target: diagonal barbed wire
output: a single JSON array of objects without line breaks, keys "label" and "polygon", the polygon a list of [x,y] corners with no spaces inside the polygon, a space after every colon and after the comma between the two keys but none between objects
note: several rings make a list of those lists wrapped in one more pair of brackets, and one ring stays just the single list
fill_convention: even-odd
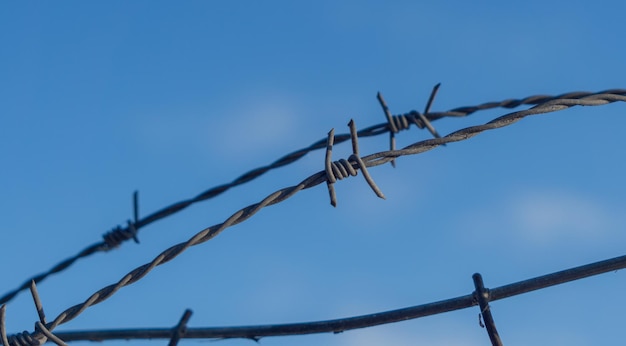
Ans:
[{"label": "diagonal barbed wire", "polygon": [[[339,319],[297,323],[265,325],[194,328],[187,328],[180,338],[206,339],[221,339],[244,338],[258,341],[261,337],[299,335],[323,333],[336,333],[415,319],[463,309],[478,305],[480,297],[479,292],[475,291],[471,294],[405,308]],[[620,256],[540,276],[498,287],[484,290],[486,294],[484,297],[487,302],[503,299],[597,275],[626,268],[626,256]],[[124,339],[128,340],[145,339],[170,339],[178,328],[144,328],[142,329],[91,330],[56,332],[56,336],[66,341],[78,341],[83,340],[96,341]],[[480,278],[482,283],[481,274],[473,274],[474,279]]]},{"label": "diagonal barbed wire", "polygon": [[[311,188],[325,182],[330,185],[329,175],[327,169],[314,174],[305,179],[297,185],[281,189],[269,195],[261,201],[246,207],[236,212],[222,223],[204,229],[196,234],[187,241],[175,245],[160,253],[154,260],[131,271],[116,283],[103,288],[93,294],[82,303],[73,306],[60,313],[52,322],[46,324],[46,328],[51,331],[59,325],[71,321],[91,306],[101,303],[112,296],[121,288],[138,281],[144,277],[154,268],[172,260],[192,246],[201,244],[213,238],[229,227],[247,220],[263,208],[286,200],[302,190]],[[570,99],[557,99],[540,104],[529,109],[506,114],[482,125],[468,127],[449,134],[444,137],[420,141],[398,150],[393,150],[376,153],[360,158],[355,154],[359,151],[355,148],[354,153],[347,162],[355,170],[381,165],[403,156],[419,154],[444,144],[466,140],[482,132],[508,126],[528,116],[559,111],[575,106],[597,106],[620,101],[626,103],[626,89],[616,93],[610,93],[592,94],[578,98]],[[40,333],[36,330],[33,334]]]},{"label": "diagonal barbed wire", "polygon": [[[34,276],[25,281],[22,285],[0,297],[0,305],[12,300],[20,292],[29,288],[31,281],[38,283],[44,280],[51,275],[58,273],[68,268],[78,260],[100,252],[106,252],[118,246],[128,240],[133,239],[137,242],[137,234],[140,229],[154,222],[172,215],[196,203],[213,198],[236,186],[240,185],[255,179],[269,171],[292,163],[300,159],[309,153],[326,147],[326,139],[321,139],[306,147],[292,152],[267,165],[250,170],[229,183],[216,186],[207,190],[192,198],[174,203],[140,219],[138,215],[137,196],[135,192],[134,205],[134,222],[128,221],[128,226],[124,227],[119,226],[103,235],[103,241],[92,244],[75,255],[60,262],[47,271]],[[497,102],[489,102],[474,106],[459,107],[445,112],[429,112],[430,107],[438,86],[437,84],[423,114],[414,110],[398,115],[388,116],[388,122],[371,126],[357,132],[358,137],[367,137],[380,135],[386,133],[393,133],[410,128],[410,124],[414,124],[420,128],[428,127],[430,129],[428,122],[447,117],[465,117],[478,111],[499,108],[515,108],[522,105],[537,105],[555,100],[578,99],[595,95],[605,94],[626,95],[626,89],[611,89],[596,93],[580,91],[567,93],[554,96],[548,95],[535,95],[520,99],[509,99]],[[334,137],[336,145],[350,139],[350,134],[339,134]],[[392,150],[396,148],[392,145]]]}]

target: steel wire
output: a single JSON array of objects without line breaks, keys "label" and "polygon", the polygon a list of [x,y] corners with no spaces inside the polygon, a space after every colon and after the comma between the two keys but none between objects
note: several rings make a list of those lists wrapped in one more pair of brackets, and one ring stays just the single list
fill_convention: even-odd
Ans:
[{"label": "steel wire", "polygon": [[[250,170],[229,183],[216,186],[207,190],[192,198],[174,203],[140,219],[135,216],[135,222],[129,222],[127,227],[119,226],[104,234],[104,240],[90,245],[75,255],[64,260],[45,272],[36,275],[24,281],[22,285],[0,297],[0,305],[12,300],[20,292],[27,289],[32,281],[39,283],[51,275],[65,270],[78,260],[92,255],[99,252],[106,252],[118,246],[125,241],[132,239],[137,240],[136,236],[139,229],[149,224],[172,215],[196,203],[213,198],[236,186],[240,185],[255,179],[269,171],[295,162],[309,153],[326,147],[326,139],[321,139],[306,147],[287,154],[270,164]],[[465,117],[478,111],[499,108],[515,108],[522,105],[536,105],[553,100],[564,99],[575,99],[600,94],[626,94],[626,89],[611,89],[596,93],[588,92],[571,92],[555,96],[545,95],[535,95],[520,99],[509,99],[497,102],[489,102],[474,106],[459,107],[445,112],[429,112],[422,114],[414,110],[398,115],[392,116],[395,122],[397,119],[414,118],[418,115],[423,116],[429,121],[433,121],[446,117]],[[394,131],[394,122],[388,122],[370,126],[358,132],[358,136],[363,137],[375,136]],[[339,144],[351,138],[349,134],[340,134],[335,136],[335,143]],[[407,122],[407,126],[399,129],[407,129],[411,123]],[[428,100],[430,105],[433,100]]]},{"label": "steel wire", "polygon": [[[321,333],[334,333],[415,319],[468,308],[480,304],[477,290],[471,294],[410,307],[358,316],[331,320],[297,323],[266,325],[195,328],[188,328],[182,338],[207,339],[217,339],[244,338],[258,340],[262,337],[312,334]],[[593,276],[626,268],[626,256],[621,256],[568,269],[490,289],[484,289],[484,299],[489,302],[507,298]],[[77,341],[81,340],[98,341],[120,339],[169,339],[175,331],[171,328],[145,328],[138,329],[67,331],[54,333],[65,341]]]},{"label": "steel wire", "polygon": [[[187,241],[173,246],[159,254],[154,260],[131,271],[115,284],[110,285],[99,290],[82,303],[72,306],[61,313],[51,322],[45,326],[51,331],[59,325],[70,321],[79,315],[90,306],[95,305],[109,298],[120,289],[141,279],[157,266],[170,261],[192,246],[203,243],[213,238],[227,228],[247,220],[263,208],[284,201],[303,189],[307,189],[328,181],[327,172],[323,170],[308,177],[297,185],[281,189],[271,194],[260,202],[241,209],[232,215],[222,223],[207,228],[199,232]],[[377,166],[388,162],[402,156],[418,154],[432,149],[443,144],[466,140],[482,132],[499,128],[510,125],[528,116],[558,111],[579,105],[584,106],[597,106],[619,101],[626,102],[626,90],[616,93],[592,94],[576,99],[557,99],[540,104],[529,109],[507,114],[482,125],[474,126],[459,130],[440,138],[431,139],[418,142],[401,149],[381,152],[362,157],[361,162],[351,161],[353,168],[358,169],[362,163],[367,167]]]}]

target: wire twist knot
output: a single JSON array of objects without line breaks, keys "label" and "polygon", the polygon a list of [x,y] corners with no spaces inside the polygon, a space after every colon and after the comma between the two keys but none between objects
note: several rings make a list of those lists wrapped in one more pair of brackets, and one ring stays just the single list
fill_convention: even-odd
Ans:
[{"label": "wire twist knot", "polygon": [[118,225],[112,230],[104,234],[103,238],[109,250],[115,248],[121,245],[125,241],[130,239],[134,239],[136,243],[139,243],[137,236],[137,230],[134,223],[129,220],[128,223],[128,227],[124,228]]},{"label": "wire twist knot", "polygon": [[357,176],[358,172],[352,165],[349,161],[356,162],[352,154],[348,160],[342,159],[332,162],[330,169],[327,173],[328,179],[330,183],[334,183],[338,180],[341,180],[350,176]]},{"label": "wire twist knot", "polygon": [[28,331],[24,331],[24,332],[8,336],[7,341],[9,346],[37,346],[42,345],[48,340],[41,334],[42,338],[36,338],[31,335]]},{"label": "wire twist knot", "polygon": [[420,128],[424,128],[424,123],[418,120],[417,111],[413,111],[407,114],[392,115],[389,121],[390,128],[391,132],[396,133],[403,130],[410,129],[411,122]]},{"label": "wire twist knot", "polygon": [[112,230],[103,235],[104,241],[107,246],[106,251],[117,247],[127,240],[133,239],[138,245],[139,241],[137,237],[137,233],[139,228],[139,218],[138,191],[133,192],[133,215],[134,221],[129,220],[127,221],[128,225],[126,230],[119,226],[116,227]]}]

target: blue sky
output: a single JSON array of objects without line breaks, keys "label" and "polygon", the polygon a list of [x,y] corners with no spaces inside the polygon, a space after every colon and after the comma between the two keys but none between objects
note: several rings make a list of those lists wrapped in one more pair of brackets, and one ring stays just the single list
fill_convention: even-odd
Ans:
[{"label": "blue sky", "polygon": [[[527,2],[513,5],[495,1],[418,3],[410,2],[231,2],[226,5],[200,1],[68,2],[17,2],[0,4],[0,158],[0,193],[3,293],[101,239],[102,234],[132,217],[131,194],[139,189],[141,216],[220,184],[325,137],[331,127],[344,134],[352,117],[360,129],[386,121],[374,95],[381,90],[393,114],[422,109],[434,84],[442,83],[433,111],[532,95],[625,88],[626,50],[623,43],[625,2]],[[395,170],[388,164],[369,171],[388,199],[378,200],[360,176],[337,182],[338,207],[331,208],[324,185],[300,193],[290,200],[264,210],[209,242],[193,248],[58,329],[62,330],[175,326],[186,308],[194,310],[189,327],[283,323],[338,318],[389,310],[472,293],[472,273],[481,272],[488,288],[624,254],[625,165],[619,156],[624,144],[624,103],[580,108],[525,119],[519,123],[416,156],[399,158]],[[302,160],[140,230],[140,245],[128,242],[119,249],[84,260],[37,285],[49,319],[158,255],[161,251],[230,216],[235,211],[323,169],[323,152],[312,153]],[[626,277],[619,271],[492,303],[496,324],[506,345],[549,344],[615,344],[623,340],[622,323]],[[263,338],[263,345],[488,345],[486,331],[478,326],[478,307],[416,320],[333,335]],[[7,305],[7,328],[12,332],[31,330],[38,317],[27,292]],[[509,110],[484,111],[463,119],[444,119],[433,123],[441,134],[489,121]],[[361,139],[361,155],[388,150],[388,136]],[[400,147],[430,137],[415,127],[396,136]],[[335,147],[334,158],[348,158],[351,149],[347,143]],[[247,345],[249,340],[227,340],[223,345]],[[132,344],[155,345],[164,341],[145,341]],[[181,345],[205,342],[184,340]]]}]

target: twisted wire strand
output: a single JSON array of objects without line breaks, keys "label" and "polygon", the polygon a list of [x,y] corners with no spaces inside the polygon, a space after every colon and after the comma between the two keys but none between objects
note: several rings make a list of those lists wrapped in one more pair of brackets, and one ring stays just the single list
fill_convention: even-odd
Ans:
[{"label": "twisted wire strand", "polygon": [[[109,298],[120,289],[141,279],[157,266],[170,261],[192,246],[203,243],[215,237],[225,229],[248,219],[264,207],[279,203],[291,197],[300,191],[316,186],[328,180],[327,173],[323,170],[305,179],[297,185],[281,189],[271,194],[260,202],[244,208],[236,212],[222,223],[204,229],[185,242],[174,245],[161,253],[154,260],[131,271],[115,284],[110,285],[99,290],[82,303],[73,306],[60,313],[54,320],[45,326],[51,331],[59,325],[70,321],[79,315],[90,306],[100,303]],[[380,165],[402,156],[419,154],[444,144],[466,140],[482,132],[499,128],[510,125],[528,116],[558,111],[579,105],[584,106],[597,106],[619,101],[626,102],[626,90],[619,94],[612,93],[600,94],[594,94],[576,99],[560,99],[549,101],[526,110],[510,113],[495,119],[483,125],[473,126],[459,130],[442,137],[417,142],[402,149],[376,153],[361,158],[364,166],[371,167]],[[352,168],[357,169],[361,163],[354,163]]]},{"label": "twisted wire strand", "polygon": [[[307,147],[297,150],[282,157],[268,165],[256,168],[245,173],[229,183],[213,187],[190,199],[184,200],[163,208],[142,219],[135,218],[135,222],[129,222],[127,227],[118,226],[103,235],[103,240],[87,247],[77,254],[62,261],[47,271],[34,276],[24,281],[22,285],[0,297],[0,304],[10,301],[20,292],[28,288],[32,280],[38,283],[44,280],[51,275],[65,270],[78,260],[92,255],[99,252],[106,252],[120,245],[125,241],[133,239],[137,242],[136,235],[139,229],[149,224],[172,215],[196,203],[213,198],[236,186],[240,185],[255,179],[269,171],[292,163],[302,158],[310,152],[326,147],[326,139],[321,139]],[[536,105],[549,101],[561,99],[576,99],[598,94],[626,94],[626,89],[611,89],[596,93],[588,92],[571,92],[555,96],[545,95],[535,95],[520,99],[509,99],[497,102],[489,102],[474,106],[459,107],[446,112],[428,112],[431,102],[434,95],[432,93],[424,115],[414,110],[409,112],[392,116],[392,120],[363,129],[356,134],[361,137],[377,136],[388,132],[392,134],[397,131],[409,129],[411,123],[423,129],[426,125],[420,115],[429,121],[433,121],[446,117],[462,117],[470,115],[478,111],[499,108],[511,109],[523,105]],[[334,138],[337,145],[351,138],[349,134],[339,134]],[[395,143],[391,149],[395,151]]]},{"label": "twisted wire strand", "polygon": [[37,336],[31,335],[27,330],[22,332],[8,337],[8,345],[15,346],[34,346],[41,345],[47,341],[47,338],[43,334]]}]

